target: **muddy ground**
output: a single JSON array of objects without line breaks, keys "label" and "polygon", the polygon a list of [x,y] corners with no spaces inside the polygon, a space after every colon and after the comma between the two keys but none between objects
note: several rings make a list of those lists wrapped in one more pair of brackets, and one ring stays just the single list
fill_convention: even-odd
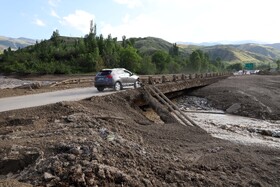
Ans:
[{"label": "muddy ground", "polygon": [[[134,97],[139,94],[137,90],[131,90],[101,97],[97,97],[77,102],[63,102],[46,106],[0,113],[0,187],[14,183],[18,186],[26,186],[30,184],[37,186],[188,186],[280,186],[280,150],[262,146],[247,146],[212,137],[205,131],[198,127],[184,126],[178,123],[163,123],[154,115],[148,119],[145,111],[134,104]],[[242,77],[229,78],[204,88],[200,91],[192,92],[201,96],[207,96],[221,108],[237,114],[242,114],[242,109],[257,117],[277,118],[277,105],[279,108],[279,83],[280,77]],[[259,92],[269,96],[273,101],[266,99],[260,100],[258,96],[246,98],[246,94],[252,95],[258,92],[251,89],[258,85]],[[252,110],[245,110],[253,104],[255,99],[262,101]],[[245,92],[245,99],[238,100],[239,94],[243,96]],[[232,107],[236,103],[240,103],[240,109],[238,104]],[[273,91],[263,91],[268,89]],[[222,97],[225,93],[227,97]],[[266,111],[270,109],[270,114]]]},{"label": "muddy ground", "polygon": [[258,118],[263,119],[267,119],[280,120],[280,75],[247,75],[245,76],[233,76],[219,82],[203,88],[195,90],[188,94],[204,97],[210,100],[215,107],[223,110],[229,113],[234,114],[250,117]]}]

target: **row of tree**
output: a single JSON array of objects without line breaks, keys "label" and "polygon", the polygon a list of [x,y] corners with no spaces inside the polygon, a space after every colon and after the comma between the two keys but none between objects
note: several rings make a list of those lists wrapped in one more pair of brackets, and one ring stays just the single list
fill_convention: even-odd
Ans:
[{"label": "row of tree", "polygon": [[180,54],[180,50],[176,43],[172,45],[168,51],[158,50],[149,55],[145,54],[140,54],[134,46],[136,41],[133,39],[128,39],[124,36],[121,41],[117,41],[117,38],[113,38],[109,34],[106,39],[102,35],[96,36],[96,25],[91,24],[90,30],[89,34],[82,38],[61,37],[58,30],[54,31],[50,39],[42,41],[26,48],[15,51],[7,50],[0,56],[0,72],[9,73],[30,73],[53,74],[85,73],[96,72],[103,68],[123,67],[140,74],[182,73],[183,72],[187,73],[202,72],[210,72],[225,71],[225,64],[218,58],[214,61],[210,61],[209,56],[201,50],[195,50],[187,57]]}]

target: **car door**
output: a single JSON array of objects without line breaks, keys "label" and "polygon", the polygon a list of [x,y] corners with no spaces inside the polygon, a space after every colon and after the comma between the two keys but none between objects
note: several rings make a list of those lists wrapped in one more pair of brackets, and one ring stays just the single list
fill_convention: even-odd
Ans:
[{"label": "car door", "polygon": [[117,70],[117,73],[116,73],[118,77],[118,81],[120,81],[121,82],[123,86],[125,86],[127,82],[127,76],[124,71],[120,69],[121,70]]},{"label": "car door", "polygon": [[130,78],[129,80],[130,76],[130,73],[128,71],[124,70],[122,70],[123,72],[123,76],[122,81],[123,79],[123,85],[127,86],[129,84]]},{"label": "car door", "polygon": [[127,84],[132,85],[135,81],[133,75],[132,77],[133,73],[127,70],[123,70],[127,73]]}]

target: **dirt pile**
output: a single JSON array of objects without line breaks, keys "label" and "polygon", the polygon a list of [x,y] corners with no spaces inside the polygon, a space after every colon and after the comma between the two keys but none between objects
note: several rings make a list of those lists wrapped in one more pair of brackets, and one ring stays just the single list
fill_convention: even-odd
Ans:
[{"label": "dirt pile", "polygon": [[1,113],[0,118],[0,179],[11,182],[15,180],[36,186],[153,186],[278,186],[280,181],[280,150],[263,147],[249,147],[231,143],[226,141],[214,138],[198,127],[187,127],[176,123],[164,124],[151,121],[147,119],[141,109],[134,105],[134,96],[139,95],[138,90],[132,90],[94,98],[77,102],[64,102],[46,106]]},{"label": "dirt pile", "polygon": [[280,81],[280,76],[264,75],[248,75],[244,76],[233,76],[226,79],[200,89],[194,91],[190,94],[197,96],[204,97],[210,100],[212,105],[219,109],[226,111],[229,113],[239,115],[256,118],[265,119],[280,120],[280,89],[279,85]]}]

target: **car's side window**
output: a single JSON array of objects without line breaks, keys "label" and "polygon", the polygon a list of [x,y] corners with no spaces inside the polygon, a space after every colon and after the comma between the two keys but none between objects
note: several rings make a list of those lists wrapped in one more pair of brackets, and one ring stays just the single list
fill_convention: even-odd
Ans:
[{"label": "car's side window", "polygon": [[126,70],[124,70],[124,71],[127,76],[131,76],[132,74],[132,73]]}]

